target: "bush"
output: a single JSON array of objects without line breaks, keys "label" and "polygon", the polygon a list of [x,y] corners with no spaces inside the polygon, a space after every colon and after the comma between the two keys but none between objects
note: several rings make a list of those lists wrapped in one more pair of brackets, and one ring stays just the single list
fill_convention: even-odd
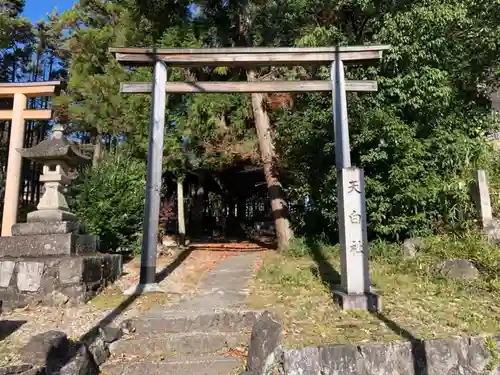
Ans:
[{"label": "bush", "polygon": [[402,245],[382,240],[373,241],[371,249],[371,259],[381,262],[392,264],[401,273],[412,273],[429,277],[435,277],[435,264],[443,260],[452,259],[468,259],[477,267],[480,272],[481,276],[480,282],[473,284],[476,289],[482,285],[489,291],[500,292],[500,247],[488,242],[481,233],[475,230],[470,230],[463,233],[457,234],[443,234],[431,236],[424,238],[425,246],[416,257],[409,259],[402,259]]},{"label": "bush", "polygon": [[484,279],[489,280],[493,280],[499,276],[500,258],[500,247],[494,245],[490,243],[479,233],[472,231],[459,236],[455,235],[443,235],[430,237],[426,241],[425,255],[439,259],[445,259],[462,258],[471,260],[480,271]]},{"label": "bush", "polygon": [[100,235],[102,250],[107,251],[115,251],[132,250],[137,245],[137,237],[142,229],[146,179],[146,173],[145,162],[133,158],[127,153],[119,150],[103,159],[97,167],[90,168],[83,170],[71,187],[70,204],[73,211],[81,222],[87,225],[91,234]]},{"label": "bush", "polygon": [[294,258],[298,258],[311,256],[314,257],[319,255],[317,254],[322,254],[322,256],[327,258],[333,255],[338,255],[340,250],[339,245],[330,245],[326,244],[319,238],[311,238],[295,237],[290,243],[288,247],[284,250],[283,255]]},{"label": "bush", "polygon": [[284,255],[286,255],[292,257],[302,257],[306,256],[310,254],[310,248],[307,243],[307,241],[303,238],[298,237],[291,240],[290,244],[284,250]]}]

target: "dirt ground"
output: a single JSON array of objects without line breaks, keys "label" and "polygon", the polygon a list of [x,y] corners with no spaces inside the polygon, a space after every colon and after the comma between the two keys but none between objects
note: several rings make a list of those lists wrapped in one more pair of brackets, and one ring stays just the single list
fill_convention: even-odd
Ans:
[{"label": "dirt ground", "polygon": [[123,291],[139,282],[140,259],[136,258],[124,265],[124,273],[120,279],[86,304],[78,307],[56,307],[30,306],[7,313],[1,314],[0,327],[0,366],[15,363],[17,349],[26,343],[31,336],[51,330],[57,330],[65,332],[69,337],[77,339],[104,320],[109,324],[116,325],[125,319],[136,316],[155,307],[170,305],[191,294],[195,293],[197,285],[207,271],[211,269],[222,259],[241,251],[253,251],[260,249],[258,245],[244,242],[223,244],[217,243],[192,244],[189,249],[159,256],[157,264],[157,273],[160,285],[166,294],[154,294],[136,297],[128,297],[123,295]]}]

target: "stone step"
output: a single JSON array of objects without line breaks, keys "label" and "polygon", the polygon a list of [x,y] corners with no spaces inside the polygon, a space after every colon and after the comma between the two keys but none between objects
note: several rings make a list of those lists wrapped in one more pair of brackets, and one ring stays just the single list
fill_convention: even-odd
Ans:
[{"label": "stone step", "polygon": [[196,313],[180,310],[182,311],[166,311],[153,313],[137,318],[128,319],[122,323],[122,327],[131,332],[138,334],[180,333],[185,332],[206,332],[210,331],[225,332],[239,332],[251,328],[261,314],[261,311],[232,311],[202,312]]},{"label": "stone step", "polygon": [[224,356],[203,356],[195,358],[168,358],[162,361],[137,361],[111,362],[104,364],[101,368],[101,373],[108,375],[136,375],[140,374],[151,375],[226,375],[238,374],[243,371],[244,362],[239,358]]},{"label": "stone step", "polygon": [[248,344],[250,337],[250,331],[238,333],[204,332],[195,332],[160,335],[149,336],[149,335],[126,338],[115,342],[110,346],[110,351],[114,356],[127,355],[135,355],[147,357],[151,357],[181,355],[196,355],[214,353],[225,348],[232,348]]}]

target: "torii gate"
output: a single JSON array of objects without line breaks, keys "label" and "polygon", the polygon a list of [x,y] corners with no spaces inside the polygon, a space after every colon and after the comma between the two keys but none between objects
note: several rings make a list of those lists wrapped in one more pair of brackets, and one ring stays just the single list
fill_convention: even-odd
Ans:
[{"label": "torii gate", "polygon": [[[335,136],[338,208],[341,251],[341,287],[333,292],[344,309],[360,309],[377,311],[381,308],[379,296],[372,292],[369,275],[367,230],[363,170],[351,167],[347,112],[346,91],[377,91],[377,81],[344,81],[344,64],[352,65],[381,59],[383,53],[390,46],[356,46],[338,47],[314,48],[243,48],[161,49],[115,48],[109,49],[123,65],[154,65],[153,83],[121,83],[121,93],[154,93],[150,123],[145,215],[141,259],[140,284],[126,292],[130,294],[161,291],[155,283],[156,263],[156,246],[159,215],[166,99],[166,93],[236,93],[307,92],[332,91],[333,100],[333,117]],[[305,64],[331,64],[331,81],[271,81],[249,82],[167,82],[167,66],[179,67],[226,66],[234,67],[279,66],[295,66]]]},{"label": "torii gate", "polygon": [[0,110],[0,120],[12,120],[11,124],[7,168],[1,236],[11,236],[11,228],[16,222],[18,210],[20,187],[22,160],[21,154],[16,150],[24,148],[25,120],[50,120],[52,117],[52,110],[46,109],[26,109],[28,97],[46,97],[56,95],[61,83],[58,81],[48,81],[44,82],[8,83],[0,83],[0,97],[5,98],[14,98],[13,110]]}]

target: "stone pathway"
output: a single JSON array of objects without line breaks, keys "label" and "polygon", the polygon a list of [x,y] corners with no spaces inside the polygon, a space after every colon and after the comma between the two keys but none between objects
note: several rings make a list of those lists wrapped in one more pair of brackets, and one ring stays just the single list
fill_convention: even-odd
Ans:
[{"label": "stone pathway", "polygon": [[132,334],[113,344],[110,348],[112,356],[102,367],[103,374],[115,375],[150,374],[191,375],[222,375],[237,374],[243,370],[245,347],[248,343],[251,328],[260,313],[247,310],[246,305],[248,283],[252,279],[254,270],[262,256],[262,252],[234,254],[222,260],[202,279],[196,294],[168,307],[155,309],[124,322]]}]

